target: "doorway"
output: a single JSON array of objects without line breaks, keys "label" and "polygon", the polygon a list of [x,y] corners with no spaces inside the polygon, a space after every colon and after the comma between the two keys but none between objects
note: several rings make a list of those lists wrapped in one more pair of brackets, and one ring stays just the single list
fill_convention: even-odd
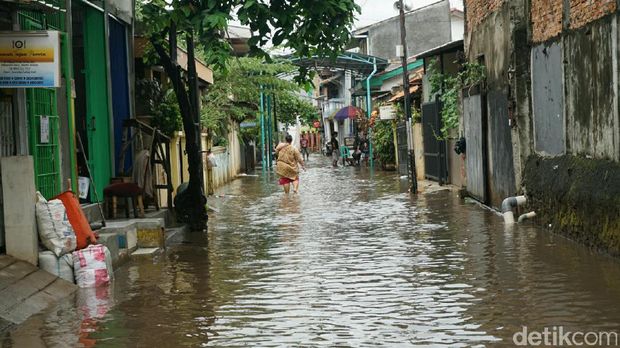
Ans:
[{"label": "doorway", "polygon": [[[76,92],[75,107],[76,131],[79,135],[84,146],[85,156],[81,152],[78,141],[78,172],[80,176],[88,177],[88,166],[97,188],[98,197],[103,197],[103,189],[109,182],[112,175],[112,161],[110,137],[110,120],[108,104],[108,95],[104,17],[103,12],[89,6],[75,4],[73,10],[73,40],[75,87]],[[94,195],[90,195],[89,201],[93,202]],[[92,193],[93,185],[90,185],[90,192]],[[84,156],[89,160],[84,162]]]}]

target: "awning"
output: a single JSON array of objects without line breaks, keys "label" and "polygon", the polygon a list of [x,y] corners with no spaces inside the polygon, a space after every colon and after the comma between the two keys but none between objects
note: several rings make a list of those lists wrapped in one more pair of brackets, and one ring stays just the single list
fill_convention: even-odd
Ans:
[{"label": "awning", "polygon": [[317,70],[326,68],[331,69],[356,72],[363,75],[370,75],[374,69],[375,63],[378,71],[383,71],[389,64],[388,60],[381,58],[357,53],[345,52],[335,57],[323,57],[315,56],[307,58],[305,57],[301,57],[288,56],[283,58],[289,60],[292,64],[309,69],[317,69]]},{"label": "awning", "polygon": [[454,51],[463,50],[464,48],[464,40],[456,40],[458,41],[453,41],[437,47],[418,54],[416,56],[417,59],[422,60],[422,59],[438,55],[438,54],[443,53]]},{"label": "awning", "polygon": [[[387,101],[391,103],[399,100],[404,98],[404,91],[401,91],[395,95],[390,99]],[[410,86],[409,91],[410,95],[420,90],[421,86],[420,85]]]},{"label": "awning", "polygon": [[[373,87],[380,88],[386,80],[390,79],[394,77],[401,76],[403,73],[403,69],[401,65],[400,67],[390,71],[385,71],[384,73],[377,75],[371,79],[371,88]],[[413,72],[415,70],[423,66],[423,60],[415,60],[407,65],[407,69],[409,73]]]},{"label": "awning", "polygon": [[18,7],[22,8],[26,8],[35,10],[50,11],[65,11],[65,6],[64,1],[54,0],[0,0],[0,3],[4,4],[20,6]]}]

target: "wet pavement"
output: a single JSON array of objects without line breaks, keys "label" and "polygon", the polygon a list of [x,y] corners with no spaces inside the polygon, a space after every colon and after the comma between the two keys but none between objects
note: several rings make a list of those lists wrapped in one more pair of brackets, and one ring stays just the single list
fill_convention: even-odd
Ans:
[{"label": "wet pavement", "polygon": [[308,172],[302,174],[301,194],[285,196],[276,184],[276,177],[268,174],[241,178],[222,189],[211,202],[220,213],[211,215],[209,232],[183,235],[157,258],[134,261],[117,270],[111,289],[87,290],[6,334],[2,344],[7,347],[114,347],[337,346],[341,347],[414,346],[429,347],[514,346],[512,336],[523,328],[542,331],[545,327],[562,326],[567,330],[620,332],[620,263],[532,225],[523,225],[506,231],[498,215],[475,204],[459,199],[454,191],[439,190],[413,197],[406,193],[406,183],[393,173],[371,172],[364,168],[329,168],[327,159],[312,157]]}]

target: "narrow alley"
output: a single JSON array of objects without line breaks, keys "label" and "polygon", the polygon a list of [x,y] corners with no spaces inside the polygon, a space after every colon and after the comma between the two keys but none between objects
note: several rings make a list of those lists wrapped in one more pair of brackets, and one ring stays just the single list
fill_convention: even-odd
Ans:
[{"label": "narrow alley", "polygon": [[97,346],[175,347],[186,346],[379,346],[514,346],[513,335],[526,326],[532,331],[560,325],[567,329],[595,331],[616,330],[620,324],[620,268],[617,260],[589,252],[587,248],[527,223],[506,231],[500,217],[476,204],[461,200],[455,192],[437,188],[415,198],[406,193],[406,182],[394,174],[353,167],[331,169],[327,160],[315,155],[301,178],[300,195],[283,196],[274,175],[245,176],[224,187],[210,202],[220,212],[211,216],[208,234],[189,234],[177,237],[174,244],[156,258],[130,263],[116,271],[112,288],[83,289],[57,307],[33,317],[1,340],[4,347]]}]

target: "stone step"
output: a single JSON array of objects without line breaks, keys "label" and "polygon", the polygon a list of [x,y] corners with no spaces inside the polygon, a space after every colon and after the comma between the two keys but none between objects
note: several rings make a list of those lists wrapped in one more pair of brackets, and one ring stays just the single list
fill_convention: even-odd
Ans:
[{"label": "stone step", "polygon": [[[171,226],[175,224],[174,215],[169,209],[163,208],[159,210],[151,210],[146,212],[144,219],[163,219],[165,227]],[[100,223],[102,220],[101,214],[97,204],[85,204],[81,206],[81,207],[90,223]],[[128,219],[124,215],[116,217],[119,218],[112,220],[108,219],[105,223],[109,224],[113,222],[120,222],[132,220],[139,219],[134,217],[133,212]]]},{"label": "stone step", "polygon": [[3,254],[0,258],[0,283],[2,287],[0,291],[0,330],[11,325],[20,324],[31,316],[48,308],[59,300],[72,294],[78,289],[76,285],[59,278],[28,263],[14,259]]},{"label": "stone step", "polygon": [[133,258],[152,257],[159,253],[161,249],[157,247],[153,247],[155,248],[139,248],[131,254],[132,259]]},{"label": "stone step", "polygon": [[140,219],[132,219],[121,221],[113,221],[109,222],[98,232],[100,237],[99,242],[107,246],[112,256],[113,264],[115,268],[126,262],[129,258],[122,254],[121,250],[125,249],[128,255],[139,248],[165,248],[165,218],[142,218]]}]

